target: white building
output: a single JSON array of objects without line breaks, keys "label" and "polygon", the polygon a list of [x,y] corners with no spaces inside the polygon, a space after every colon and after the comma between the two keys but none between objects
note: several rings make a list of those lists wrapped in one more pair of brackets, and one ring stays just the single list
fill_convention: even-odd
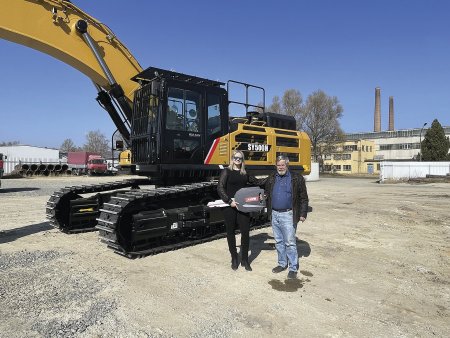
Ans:
[{"label": "white building", "polygon": [[[346,134],[345,136],[347,141],[354,140],[372,140],[375,144],[375,160],[414,160],[420,152],[420,141],[423,140],[427,129],[416,128],[414,129],[376,132],[354,133]],[[443,127],[446,136],[450,138],[450,127]]]},{"label": "white building", "polygon": [[60,163],[59,154],[59,149],[48,148],[42,147],[38,147],[26,145],[15,145],[13,146],[0,146],[0,153],[8,157],[4,162],[4,166],[5,174],[11,173],[15,168],[16,165],[23,163],[37,164],[44,163]]}]

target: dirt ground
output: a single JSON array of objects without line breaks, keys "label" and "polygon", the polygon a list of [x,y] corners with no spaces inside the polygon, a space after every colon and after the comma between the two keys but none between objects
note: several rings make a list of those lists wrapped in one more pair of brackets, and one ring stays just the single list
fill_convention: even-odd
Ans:
[{"label": "dirt ground", "polygon": [[76,177],[72,178],[37,178],[3,181],[0,193],[0,323],[0,337],[292,337],[450,337],[450,183],[416,184],[377,184],[374,179],[324,178],[307,184],[313,211],[297,231],[300,260],[300,272],[297,280],[286,280],[287,273],[273,274],[270,270],[277,264],[271,227],[252,231],[250,247],[253,272],[247,272],[241,268],[232,272],[225,239],[140,259],[130,260],[115,254],[98,241],[96,232],[68,236],[50,227],[45,218],[45,204],[52,191],[67,185],[87,184],[115,180],[111,178]]}]

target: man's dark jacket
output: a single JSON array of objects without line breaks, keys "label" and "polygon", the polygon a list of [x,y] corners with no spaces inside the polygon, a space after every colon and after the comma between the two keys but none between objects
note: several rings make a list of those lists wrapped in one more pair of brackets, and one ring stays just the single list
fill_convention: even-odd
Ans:
[{"label": "man's dark jacket", "polygon": [[[293,212],[293,220],[294,224],[298,223],[301,217],[307,218],[308,206],[309,201],[306,187],[305,180],[301,175],[294,172],[290,172],[291,177],[292,189],[292,194],[293,202],[292,200]],[[275,181],[276,172],[269,175],[266,181],[265,186],[265,193],[267,197],[266,205],[267,207],[269,217],[271,216],[272,210],[272,193]]]}]

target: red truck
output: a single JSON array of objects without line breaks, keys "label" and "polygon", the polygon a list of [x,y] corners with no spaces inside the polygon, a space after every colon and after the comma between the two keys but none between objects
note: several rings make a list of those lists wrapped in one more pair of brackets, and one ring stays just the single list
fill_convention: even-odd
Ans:
[{"label": "red truck", "polygon": [[[5,157],[1,152],[0,155],[0,180],[3,176],[4,170],[4,159],[6,159],[6,155]],[[0,181],[0,188],[1,186],[1,179]]]},{"label": "red truck", "polygon": [[69,171],[70,169],[73,175],[81,175],[85,174],[89,175],[98,174],[102,174],[102,175],[107,173],[107,164],[105,159],[100,155],[96,153],[83,151],[79,151],[75,152],[68,152],[67,162]]}]

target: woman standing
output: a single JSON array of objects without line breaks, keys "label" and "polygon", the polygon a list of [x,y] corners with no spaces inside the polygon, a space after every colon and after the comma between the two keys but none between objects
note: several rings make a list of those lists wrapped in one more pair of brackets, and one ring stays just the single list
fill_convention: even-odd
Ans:
[{"label": "woman standing", "polygon": [[236,246],[235,229],[236,224],[239,225],[241,236],[241,265],[248,271],[253,271],[248,260],[249,241],[250,215],[242,212],[238,210],[237,203],[232,199],[238,190],[247,186],[248,184],[253,185],[259,185],[259,181],[253,176],[247,174],[245,169],[244,156],[242,152],[238,150],[234,150],[228,168],[224,169],[220,175],[218,187],[218,193],[220,198],[230,206],[223,208],[229,250],[231,255],[231,267],[234,271],[238,268],[239,264]]}]

